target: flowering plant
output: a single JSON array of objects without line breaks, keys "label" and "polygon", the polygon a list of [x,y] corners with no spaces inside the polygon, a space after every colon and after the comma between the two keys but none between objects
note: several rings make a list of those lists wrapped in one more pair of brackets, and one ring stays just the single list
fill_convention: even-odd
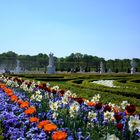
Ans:
[{"label": "flowering plant", "polygon": [[[26,139],[59,140],[91,140],[95,139],[108,140],[114,139],[119,140],[128,140],[132,139],[134,140],[138,140],[140,136],[140,119],[138,114],[136,114],[136,109],[135,105],[130,105],[126,100],[119,105],[111,104],[113,103],[104,104],[100,102],[100,95],[96,95],[90,100],[85,99],[77,96],[69,91],[65,91],[61,90],[56,86],[52,88],[45,84],[38,84],[33,81],[33,83],[29,81],[18,82],[18,87],[16,84],[8,85],[3,84],[10,80],[14,79],[16,78],[8,79],[10,78],[1,77],[1,82],[3,82],[0,86],[0,105],[1,103],[0,112],[0,119],[2,124],[3,130],[3,136],[7,139],[13,140],[18,139]],[[31,85],[32,89],[30,98],[27,94],[29,91]],[[20,86],[25,92],[21,92],[19,89]],[[41,98],[37,99],[39,95]]]}]

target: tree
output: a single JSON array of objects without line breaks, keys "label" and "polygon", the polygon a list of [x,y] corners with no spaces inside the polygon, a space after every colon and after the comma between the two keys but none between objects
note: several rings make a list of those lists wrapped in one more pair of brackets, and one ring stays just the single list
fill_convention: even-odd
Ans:
[{"label": "tree", "polygon": [[[101,60],[104,64],[105,70],[111,69],[111,71],[118,72],[129,72],[131,68],[130,61],[132,60],[128,59],[126,59],[120,60],[122,59],[109,60],[105,61],[105,59],[99,57],[86,54],[76,53],[71,53],[69,56],[65,57],[59,57],[61,58],[54,57],[54,59],[55,65],[57,70],[65,71],[69,71],[74,70],[79,71],[80,69],[80,67],[86,71],[87,72],[91,71],[89,70],[99,71],[100,64]],[[32,71],[36,70],[45,72],[47,71],[48,61],[49,59],[47,54],[40,53],[37,55],[32,56],[28,55],[19,55],[14,52],[10,51],[5,53],[0,54],[0,68],[3,69],[7,69],[11,70],[15,69],[16,65],[16,61],[17,59],[20,60],[20,65],[22,69],[23,70],[27,70]],[[135,61],[137,65],[136,66],[138,72],[140,72],[140,59],[138,58],[134,58]]]}]

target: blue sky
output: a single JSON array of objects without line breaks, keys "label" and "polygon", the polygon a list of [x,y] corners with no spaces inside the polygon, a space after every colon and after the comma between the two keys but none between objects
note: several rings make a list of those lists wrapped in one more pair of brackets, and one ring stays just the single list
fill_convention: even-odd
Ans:
[{"label": "blue sky", "polygon": [[102,57],[106,59],[125,58],[140,58],[140,0],[0,0],[0,53],[9,51],[13,51],[19,54],[26,54],[35,55],[39,53],[44,53],[48,54],[52,51],[56,57],[64,57],[76,52]]}]

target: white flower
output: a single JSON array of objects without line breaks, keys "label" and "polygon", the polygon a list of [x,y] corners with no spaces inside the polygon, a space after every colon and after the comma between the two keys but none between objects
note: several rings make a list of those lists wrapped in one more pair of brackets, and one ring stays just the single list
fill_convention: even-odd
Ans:
[{"label": "white flower", "polygon": [[41,82],[39,81],[37,81],[37,85],[40,85]]},{"label": "white flower", "polygon": [[85,99],[84,100],[84,104],[86,104],[86,106],[89,102],[89,100]]},{"label": "white flower", "polygon": [[128,123],[129,125],[129,130],[132,132],[136,130],[137,128],[140,132],[140,121],[139,116],[130,116],[130,119]]},{"label": "white flower", "polygon": [[67,97],[71,96],[71,94],[72,94],[70,90],[69,90],[65,92],[64,96]]},{"label": "white flower", "polygon": [[77,114],[80,108],[80,106],[78,102],[74,102],[74,103],[70,105],[69,114],[70,112],[70,117],[75,117]]},{"label": "white flower", "polygon": [[34,100],[35,99],[35,95],[33,94],[30,98],[30,100]]},{"label": "white flower", "polygon": [[60,105],[59,101],[54,102],[50,101],[49,104],[49,105],[51,109],[51,110],[56,111],[57,111],[57,110]]},{"label": "white flower", "polygon": [[12,80],[7,80],[6,85],[13,87],[18,87],[19,86],[17,82],[15,82]]},{"label": "white flower", "polygon": [[122,109],[125,109],[127,105],[131,105],[127,102],[129,101],[123,101],[121,104]]},{"label": "white flower", "polygon": [[55,119],[56,120],[58,115],[57,111],[56,113],[55,111],[52,115],[53,119]]},{"label": "white flower", "polygon": [[78,97],[77,96],[76,93],[72,93],[71,97],[72,96],[74,98]]},{"label": "white flower", "polygon": [[53,93],[49,93],[49,98],[52,99],[53,99],[54,95],[53,97]]},{"label": "white flower", "polygon": [[66,96],[62,97],[61,103],[62,102],[64,104],[68,104],[68,97],[64,97]]},{"label": "white flower", "polygon": [[23,88],[24,91],[28,91],[28,87],[25,83],[22,88]]},{"label": "white flower", "polygon": [[59,88],[59,86],[54,86],[50,89],[58,90]]},{"label": "white flower", "polygon": [[109,135],[111,134],[107,134],[107,140],[119,140],[118,136],[117,138],[115,134]]},{"label": "white flower", "polygon": [[46,91],[44,94],[44,98],[47,99],[49,98],[49,95]]},{"label": "white flower", "polygon": [[38,90],[30,97],[30,100],[35,100],[39,102],[41,102],[43,97],[41,94],[41,92],[42,91]]},{"label": "white flower", "polygon": [[107,120],[113,120],[114,118],[114,112],[110,112],[106,111],[105,113],[104,111],[104,119]]},{"label": "white flower", "polygon": [[11,86],[12,82],[13,81],[9,80],[6,82],[6,85]]},{"label": "white flower", "polygon": [[91,120],[91,121],[95,119],[96,119],[97,115],[97,114],[92,111],[90,112],[88,112],[88,114],[87,118]]},{"label": "white flower", "polygon": [[50,85],[50,83],[47,83],[46,86],[49,87]]},{"label": "white flower", "polygon": [[42,98],[42,95],[37,95],[35,99],[36,101],[41,102]]},{"label": "white flower", "polygon": [[34,80],[30,86],[31,88],[35,88],[35,83]]},{"label": "white flower", "polygon": [[5,76],[4,80],[5,84],[8,80],[8,76],[7,79]]},{"label": "white flower", "polygon": [[29,92],[33,92],[34,89],[30,86],[28,90]]},{"label": "white flower", "polygon": [[21,84],[20,88],[24,90],[24,91],[28,91],[28,86],[26,85],[26,81],[25,81]]},{"label": "white flower", "polygon": [[115,104],[114,104],[110,102],[109,101],[108,105],[114,108],[115,106]]},{"label": "white flower", "polygon": [[78,97],[77,96],[76,93],[73,93],[69,90],[65,92],[64,97],[69,97],[70,96],[74,98]]},{"label": "white flower", "polygon": [[19,87],[19,84],[16,82],[14,82],[14,86],[17,87]]},{"label": "white flower", "polygon": [[41,93],[40,89],[39,91],[38,89],[35,93],[36,95],[40,95]]},{"label": "white flower", "polygon": [[97,95],[93,96],[92,100],[90,101],[93,102],[99,102],[100,96],[98,93]]},{"label": "white flower", "polygon": [[80,106],[78,102],[74,102],[74,103],[70,105],[70,110],[74,111],[78,111],[80,107]]},{"label": "white flower", "polygon": [[94,124],[90,122],[87,123],[87,128],[94,128]]}]

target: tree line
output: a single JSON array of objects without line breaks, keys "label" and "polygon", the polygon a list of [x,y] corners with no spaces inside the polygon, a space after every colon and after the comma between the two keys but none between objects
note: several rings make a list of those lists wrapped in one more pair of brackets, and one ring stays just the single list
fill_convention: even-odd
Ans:
[{"label": "tree line", "polygon": [[[114,72],[125,72],[130,73],[131,66],[130,64],[131,60],[129,59],[117,59],[111,60],[113,59],[106,60],[103,58],[86,54],[76,53],[71,53],[69,56],[57,58],[58,57],[54,57],[55,67],[56,65],[56,71],[65,71],[69,72],[71,71],[75,72],[82,71],[88,72],[92,71],[99,72],[100,68],[100,62],[102,61],[104,65],[104,68],[105,72],[111,71]],[[15,68],[17,64],[17,60],[21,61],[20,62],[20,66],[23,71],[42,71],[45,73],[46,73],[48,64],[49,62],[49,56],[46,54],[40,53],[37,55],[32,56],[30,55],[19,55],[14,52],[10,51],[5,53],[0,54],[0,69],[7,69],[11,70],[15,69]],[[139,72],[140,72],[140,59],[138,58],[134,58],[134,60],[136,63],[136,71]]]}]

